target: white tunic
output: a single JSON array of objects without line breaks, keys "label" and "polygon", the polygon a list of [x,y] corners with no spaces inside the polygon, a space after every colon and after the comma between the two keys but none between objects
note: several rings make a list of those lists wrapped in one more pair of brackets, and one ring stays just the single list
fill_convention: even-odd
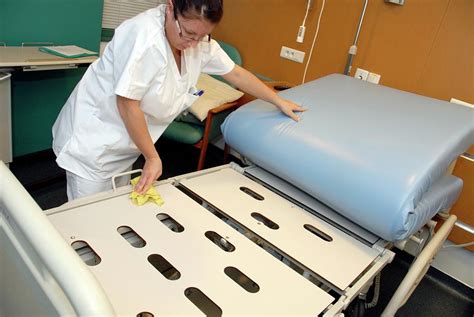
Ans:
[{"label": "white tunic", "polygon": [[235,64],[213,39],[210,43],[201,43],[195,47],[183,50],[180,74],[165,34],[165,5],[161,6],[145,12],[125,22],[117,28],[112,41],[108,44],[102,57],[90,66],[62,109],[53,127],[53,149],[57,157],[58,166],[89,180],[103,180],[123,171],[133,164],[141,153],[130,137],[118,111],[115,95],[141,101],[140,106],[144,113],[150,135],[155,142],[177,115],[190,106],[198,97],[193,95],[200,72],[219,75],[227,74],[232,70]]}]

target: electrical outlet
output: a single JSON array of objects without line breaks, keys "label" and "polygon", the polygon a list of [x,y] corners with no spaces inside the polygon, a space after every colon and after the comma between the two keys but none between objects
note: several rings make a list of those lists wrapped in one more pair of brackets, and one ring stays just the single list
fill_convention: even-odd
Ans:
[{"label": "electrical outlet", "polygon": [[381,75],[374,73],[370,72],[368,76],[367,81],[375,84],[378,84],[380,80],[381,76]]},{"label": "electrical outlet", "polygon": [[305,55],[305,52],[300,51],[290,48],[283,46],[282,46],[280,54],[281,57],[284,58],[300,63],[303,63]]},{"label": "electrical outlet", "polygon": [[355,73],[354,77],[365,81],[367,80],[369,75],[369,71],[363,69],[357,68],[356,72]]}]

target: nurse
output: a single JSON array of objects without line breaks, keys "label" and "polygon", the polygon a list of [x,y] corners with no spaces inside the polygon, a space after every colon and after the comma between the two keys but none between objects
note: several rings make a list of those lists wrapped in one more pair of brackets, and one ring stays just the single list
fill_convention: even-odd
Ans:
[{"label": "nurse", "polygon": [[[300,106],[281,98],[250,73],[234,63],[211,37],[211,32],[223,16],[223,0],[169,0],[168,4],[151,9],[125,22],[118,27],[112,40],[107,46],[103,55],[90,66],[62,109],[53,127],[53,147],[59,166],[66,170],[68,199],[71,200],[111,189],[111,177],[130,169],[141,153],[145,159],[142,176],[134,190],[143,194],[162,173],[162,162],[154,144],[174,118],[193,103],[197,98],[195,85],[201,72],[222,76],[226,80],[243,91],[272,103],[293,120],[299,120],[294,112],[303,111]],[[117,185],[125,185],[129,182],[130,176],[118,179]]]}]

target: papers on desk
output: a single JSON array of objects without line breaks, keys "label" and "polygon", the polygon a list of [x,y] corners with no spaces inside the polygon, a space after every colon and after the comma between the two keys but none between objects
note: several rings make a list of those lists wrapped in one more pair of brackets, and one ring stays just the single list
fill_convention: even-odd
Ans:
[{"label": "papers on desk", "polygon": [[65,46],[59,46],[41,47],[40,46],[39,51],[50,54],[66,58],[75,58],[91,56],[98,56],[97,52],[90,51],[86,49],[73,45],[69,45]]}]

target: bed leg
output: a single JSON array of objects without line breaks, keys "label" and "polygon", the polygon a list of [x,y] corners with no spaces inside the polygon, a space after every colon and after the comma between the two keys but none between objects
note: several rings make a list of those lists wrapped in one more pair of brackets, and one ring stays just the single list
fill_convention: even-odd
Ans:
[{"label": "bed leg", "polygon": [[429,268],[434,258],[451,231],[457,219],[456,215],[450,215],[431,240],[425,247],[416,260],[412,265],[382,314],[383,317],[394,316],[398,309],[403,306],[422,279]]}]

